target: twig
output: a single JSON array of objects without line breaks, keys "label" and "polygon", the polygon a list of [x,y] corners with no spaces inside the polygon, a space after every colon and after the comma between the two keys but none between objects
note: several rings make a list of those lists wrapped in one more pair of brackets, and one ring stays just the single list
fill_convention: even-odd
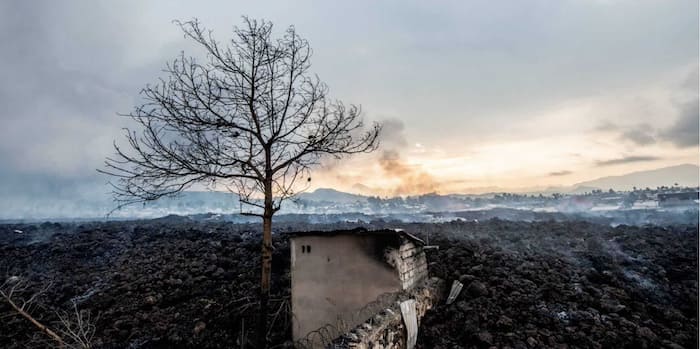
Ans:
[{"label": "twig", "polygon": [[[35,293],[26,301],[22,301],[21,305],[17,304],[12,298],[15,293],[25,290],[24,281],[16,277],[9,277],[0,287],[0,296],[20,315],[29,321],[40,330],[40,332],[45,334],[57,342],[59,348],[65,348],[65,342],[60,336],[43,324],[30,315],[26,310],[36,299],[41,293],[45,292],[48,286],[40,291]],[[4,289],[10,285],[9,290]]]}]

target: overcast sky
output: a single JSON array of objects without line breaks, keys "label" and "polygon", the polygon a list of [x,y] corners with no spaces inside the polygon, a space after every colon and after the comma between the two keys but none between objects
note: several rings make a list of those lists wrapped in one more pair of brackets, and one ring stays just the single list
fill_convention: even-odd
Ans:
[{"label": "overcast sky", "polygon": [[121,138],[125,120],[116,113],[127,112],[139,102],[138,89],[162,76],[160,69],[182,50],[194,56],[199,53],[171,21],[196,17],[221,41],[230,37],[232,25],[240,24],[242,15],[273,20],[279,33],[291,24],[315,49],[311,68],[328,84],[335,98],[362,105],[366,119],[386,122],[384,142],[378,153],[328,165],[313,174],[314,187],[334,186],[340,190],[408,194],[425,191],[464,192],[486,187],[516,188],[571,184],[599,177],[698,161],[698,2],[657,0],[517,1],[301,1],[257,2],[93,1],[5,1],[0,3],[0,179],[17,187],[31,187],[48,178],[65,183],[104,182],[94,172],[112,152],[112,140]]}]

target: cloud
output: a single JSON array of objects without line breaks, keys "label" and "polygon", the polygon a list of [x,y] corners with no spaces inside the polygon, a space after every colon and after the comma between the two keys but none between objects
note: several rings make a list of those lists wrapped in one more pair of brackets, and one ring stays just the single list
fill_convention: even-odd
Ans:
[{"label": "cloud", "polygon": [[654,135],[654,129],[648,124],[640,124],[624,131],[620,136],[621,139],[628,141],[640,146],[652,144],[656,142],[656,139]]},{"label": "cloud", "polygon": [[696,61],[687,74],[685,79],[680,84],[681,88],[687,91],[692,94],[697,95],[700,88],[700,67]]},{"label": "cloud", "polygon": [[[43,181],[41,175],[82,181],[82,176],[92,176],[105,157],[112,154],[111,141],[122,139],[123,118],[115,117],[116,112],[128,112],[137,101],[139,89],[161,75],[159,69],[182,49],[187,55],[199,53],[170,22],[174,19],[200,18],[220,41],[229,39],[232,25],[240,24],[239,13],[272,20],[279,30],[293,23],[314,48],[313,70],[330,86],[334,98],[363,105],[370,119],[390,114],[401,118],[385,120],[382,148],[390,153],[366,155],[371,161],[382,157],[381,174],[399,178],[399,190],[421,188],[446,187],[443,174],[431,167],[412,166],[415,141],[463,154],[493,138],[500,144],[528,135],[530,130],[554,135],[579,126],[590,127],[590,114],[575,114],[550,128],[530,118],[556,106],[566,106],[593,95],[616,96],[623,90],[635,91],[663,80],[669,73],[697,60],[697,0],[662,3],[651,0],[600,2],[536,2],[532,4],[487,2],[449,2],[436,7],[421,1],[376,4],[370,1],[280,4],[222,1],[208,7],[184,2],[153,1],[99,2],[85,0],[60,3],[50,1],[0,2],[0,42],[3,63],[0,67],[0,119],[4,132],[0,133],[0,182],[12,176],[18,188]],[[679,145],[697,143],[696,128],[684,127],[693,120],[687,116],[667,130],[651,132],[652,137]],[[655,114],[644,120],[634,112],[618,114],[623,118],[655,125],[674,115]],[[369,177],[376,164],[367,161],[347,172]],[[488,168],[501,161],[499,155],[468,166]],[[610,130],[612,139],[626,132],[610,122],[600,128]],[[651,141],[643,134],[632,132],[626,136],[637,144]],[[697,68],[683,86],[697,89]],[[572,138],[587,137],[575,129]],[[323,175],[329,176],[343,172],[338,169]],[[634,29],[620,30],[621,22]],[[589,157],[589,149],[576,149]],[[430,61],[432,69],[421,69]],[[520,168],[529,169],[531,164],[524,163]],[[626,122],[609,118],[622,126]],[[332,16],[340,11],[347,16]],[[368,177],[366,184],[375,186]],[[375,11],[365,9],[371,4]]]},{"label": "cloud", "polygon": [[675,102],[675,109],[678,110],[678,114],[673,124],[669,127],[659,133],[659,137],[663,140],[667,141],[679,148],[697,147],[700,143],[700,111],[699,113],[700,101],[698,94],[700,91],[700,84],[698,71],[699,67],[695,64],[680,85],[682,89],[682,95],[677,97],[681,102]]},{"label": "cloud", "polygon": [[394,118],[390,118],[382,121],[381,123],[382,127],[381,138],[381,142],[384,146],[393,147],[405,147],[407,143],[404,133],[405,129],[404,121]]},{"label": "cloud", "polygon": [[617,134],[620,140],[630,142],[640,146],[652,144],[656,142],[655,130],[650,124],[646,123],[631,125],[622,125],[614,123],[608,120],[606,120],[599,123],[594,129],[593,131]]},{"label": "cloud", "polygon": [[596,161],[596,166],[608,166],[640,162],[646,162],[653,161],[661,159],[661,158],[654,156],[628,156],[620,158],[607,160]]},{"label": "cloud", "polygon": [[601,122],[594,128],[595,131],[606,132],[616,131],[620,129],[620,127],[616,124],[610,121],[606,120]]},{"label": "cloud", "polygon": [[571,172],[573,171],[563,170],[561,171],[557,171],[551,172],[550,171],[549,176],[565,176],[573,173]]},{"label": "cloud", "polygon": [[607,120],[598,124],[593,131],[617,134],[620,140],[630,142],[640,146],[648,145],[656,143],[657,139],[656,135],[657,131],[649,124],[645,123],[634,125],[620,125]]},{"label": "cloud", "polygon": [[[664,86],[662,91],[669,94],[670,98],[663,102],[664,107],[654,106],[653,96],[639,97],[632,103],[617,113],[621,117],[630,120],[645,120],[645,122],[631,123],[619,119],[615,121],[603,119],[591,130],[595,132],[605,133],[615,136],[620,140],[639,146],[643,146],[660,143],[670,143],[678,148],[685,148],[700,145],[700,119],[698,94],[699,90],[698,65],[693,63],[690,68],[684,68],[687,72],[685,76],[669,86]],[[669,117],[674,120],[671,126],[662,126]],[[625,102],[619,101],[619,105],[625,106]],[[674,81],[678,76],[674,76]]]},{"label": "cloud", "polygon": [[696,146],[700,145],[700,114],[698,110],[699,104],[698,98],[693,100],[680,106],[680,115],[671,127],[661,132],[660,136],[665,140],[680,148]]},{"label": "cloud", "polygon": [[[95,176],[95,168],[101,166],[105,156],[111,154],[111,143],[120,133],[126,121],[115,114],[130,108],[140,86],[147,81],[137,82],[135,73],[124,73],[123,52],[126,48],[121,34],[98,31],[88,33],[85,22],[65,20],[71,10],[48,3],[44,7],[22,2],[11,5],[4,3],[0,5],[0,35],[0,44],[3,48],[3,62],[0,71],[3,81],[0,85],[0,103],[3,107],[0,116],[5,131],[0,138],[0,161],[16,173],[47,174],[77,178]],[[105,11],[96,11],[89,15],[107,22],[113,22],[113,16]],[[80,36],[72,37],[71,32],[81,32]],[[1,180],[10,174],[2,174]]]}]

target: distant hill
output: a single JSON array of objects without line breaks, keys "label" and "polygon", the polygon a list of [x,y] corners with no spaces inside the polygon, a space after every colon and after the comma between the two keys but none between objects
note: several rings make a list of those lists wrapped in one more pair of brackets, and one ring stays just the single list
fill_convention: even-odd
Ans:
[{"label": "distant hill", "polygon": [[339,203],[352,203],[358,201],[366,201],[366,196],[348,193],[339,191],[334,189],[326,188],[319,188],[312,192],[306,193],[302,193],[297,196],[300,199],[319,202],[320,201],[332,202]]},{"label": "distant hill", "polygon": [[578,191],[582,188],[589,190],[592,188],[607,190],[611,188],[615,190],[630,190],[634,187],[641,188],[663,186],[672,186],[675,182],[680,186],[698,187],[700,180],[700,167],[690,164],[684,164],[675,166],[661,168],[652,170],[633,172],[625,175],[604,177],[593,180],[575,184],[572,191]]}]

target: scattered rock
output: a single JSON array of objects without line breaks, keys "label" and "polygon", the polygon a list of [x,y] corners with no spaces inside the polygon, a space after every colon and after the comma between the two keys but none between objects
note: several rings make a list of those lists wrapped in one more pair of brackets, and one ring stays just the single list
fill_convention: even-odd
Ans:
[{"label": "scattered rock", "polygon": [[478,341],[484,344],[488,344],[489,345],[493,344],[493,337],[489,332],[485,331],[477,333],[477,337]]},{"label": "scattered rock", "polygon": [[202,321],[197,321],[194,327],[193,332],[195,336],[198,336],[201,332],[205,330],[206,326],[206,324]]},{"label": "scattered rock", "polygon": [[470,283],[467,287],[467,292],[471,295],[475,297],[485,296],[488,295],[488,290],[486,286],[482,283],[478,281],[475,280]]},{"label": "scattered rock", "polygon": [[647,340],[651,341],[655,341],[659,338],[658,337],[652,330],[647,327],[639,327],[636,332],[637,336],[638,336]]},{"label": "scattered rock", "polygon": [[502,316],[501,315],[495,325],[503,329],[509,329],[513,326],[513,322],[512,319],[507,316],[503,315]]}]

